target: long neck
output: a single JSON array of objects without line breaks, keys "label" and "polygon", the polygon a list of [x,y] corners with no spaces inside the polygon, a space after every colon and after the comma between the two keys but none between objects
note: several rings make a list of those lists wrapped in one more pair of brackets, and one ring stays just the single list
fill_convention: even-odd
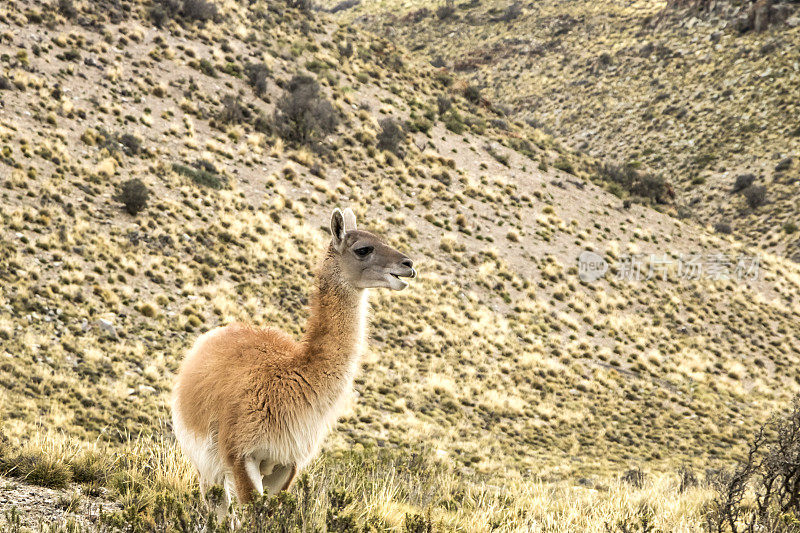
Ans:
[{"label": "long neck", "polygon": [[353,375],[359,363],[360,351],[366,324],[366,290],[353,290],[345,283],[334,257],[329,252],[317,274],[315,291],[312,297],[311,313],[307,325],[305,337],[306,362],[319,379],[332,381],[330,385],[348,381]]}]

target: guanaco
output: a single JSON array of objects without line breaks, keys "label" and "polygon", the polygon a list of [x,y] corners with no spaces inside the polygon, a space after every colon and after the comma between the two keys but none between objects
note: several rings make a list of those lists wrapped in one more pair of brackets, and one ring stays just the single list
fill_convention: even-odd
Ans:
[{"label": "guanaco", "polygon": [[350,394],[358,367],[366,328],[367,288],[405,289],[408,284],[403,278],[416,278],[412,260],[370,232],[358,230],[354,213],[349,209],[334,209],[330,223],[331,241],[317,272],[305,334],[299,343],[281,330],[235,323],[213,329],[200,336],[188,353],[180,369],[173,392],[172,419],[178,443],[198,471],[201,490],[206,491],[212,484],[224,487],[226,509],[235,495],[240,504],[249,503],[254,495],[288,490],[298,472],[314,458],[322,441],[339,415],[345,398]]}]

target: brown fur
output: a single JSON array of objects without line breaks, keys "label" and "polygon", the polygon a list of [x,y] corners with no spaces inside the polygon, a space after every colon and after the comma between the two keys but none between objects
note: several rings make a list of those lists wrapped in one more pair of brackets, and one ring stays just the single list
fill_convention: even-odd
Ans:
[{"label": "brown fur", "polygon": [[[257,328],[240,323],[229,324],[197,345],[180,370],[175,388],[174,409],[179,412],[184,424],[193,434],[204,436],[216,434],[216,443],[219,455],[233,478],[239,502],[248,502],[256,488],[245,471],[245,457],[268,436],[288,435],[300,417],[317,416],[308,413],[332,413],[350,386],[358,363],[362,318],[362,288],[356,288],[343,271],[341,253],[332,242],[317,274],[308,323],[303,340],[299,343],[282,331],[270,328]],[[341,245],[344,249],[349,241],[369,242],[385,262],[392,265],[402,260],[410,267],[410,260],[367,232],[350,231]],[[284,490],[289,487],[300,465],[294,463],[276,465],[276,476],[286,476],[287,480],[282,484]]]}]

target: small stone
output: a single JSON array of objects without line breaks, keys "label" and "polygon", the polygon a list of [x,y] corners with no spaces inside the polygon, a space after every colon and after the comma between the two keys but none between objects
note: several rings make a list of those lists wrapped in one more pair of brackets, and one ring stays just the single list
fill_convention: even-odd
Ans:
[{"label": "small stone", "polygon": [[110,320],[103,318],[99,318],[96,323],[99,328],[113,338],[118,338],[116,330],[113,324]]}]

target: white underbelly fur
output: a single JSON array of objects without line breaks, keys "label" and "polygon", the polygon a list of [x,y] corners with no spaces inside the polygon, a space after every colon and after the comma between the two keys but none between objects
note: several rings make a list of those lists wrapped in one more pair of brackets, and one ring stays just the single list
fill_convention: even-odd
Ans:
[{"label": "white underbelly fur", "polygon": [[[300,469],[307,465],[315,456],[323,439],[329,432],[336,420],[337,405],[333,405],[323,413],[311,411],[286,422],[285,430],[269,436],[266,431],[264,440],[253,445],[248,454],[256,460],[285,465],[295,465]],[[202,482],[209,484],[222,484],[229,469],[225,465],[215,443],[214,434],[201,435],[189,429],[183,421],[181,415],[173,404],[172,414],[174,430],[180,447],[197,469]]]}]

